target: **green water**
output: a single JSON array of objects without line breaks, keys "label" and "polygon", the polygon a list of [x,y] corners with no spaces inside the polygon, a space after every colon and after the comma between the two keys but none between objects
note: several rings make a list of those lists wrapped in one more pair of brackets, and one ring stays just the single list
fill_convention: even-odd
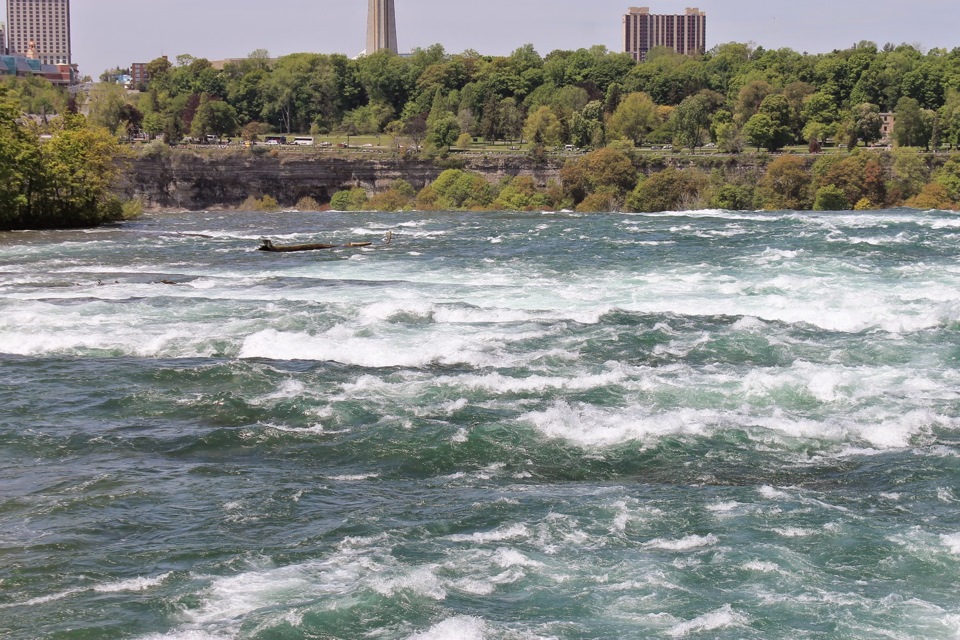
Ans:
[{"label": "green water", "polygon": [[[858,214],[686,212],[655,215],[495,214],[169,214],[93,231],[6,234],[0,238],[0,608],[0,638],[522,639],[545,638],[956,638],[960,633],[960,365],[960,218],[948,213],[896,210]],[[370,249],[280,255],[255,252],[262,234],[278,242],[373,241]]]}]

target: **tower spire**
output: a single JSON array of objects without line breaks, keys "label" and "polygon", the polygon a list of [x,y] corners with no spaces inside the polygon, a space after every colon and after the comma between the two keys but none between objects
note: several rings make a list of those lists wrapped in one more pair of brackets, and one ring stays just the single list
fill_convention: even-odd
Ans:
[{"label": "tower spire", "polygon": [[366,54],[370,55],[380,50],[385,49],[398,53],[397,35],[395,9],[395,0],[369,0]]}]

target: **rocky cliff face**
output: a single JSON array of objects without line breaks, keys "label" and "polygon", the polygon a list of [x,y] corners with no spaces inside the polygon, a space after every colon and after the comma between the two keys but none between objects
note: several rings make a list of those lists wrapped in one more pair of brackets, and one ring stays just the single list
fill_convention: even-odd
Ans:
[{"label": "rocky cliff face", "polygon": [[124,197],[141,199],[148,208],[202,209],[237,206],[249,197],[273,196],[283,206],[293,206],[300,198],[309,196],[322,203],[328,201],[335,192],[344,188],[362,187],[372,194],[385,189],[396,179],[404,179],[418,190],[436,179],[445,168],[461,168],[480,173],[493,183],[507,176],[528,175],[541,186],[558,177],[562,161],[554,158],[539,166],[526,157],[459,156],[443,162],[385,156],[305,151],[284,151],[277,154],[254,155],[248,151],[212,149],[199,151],[175,149],[169,153],[146,155],[132,160],[118,187]]}]

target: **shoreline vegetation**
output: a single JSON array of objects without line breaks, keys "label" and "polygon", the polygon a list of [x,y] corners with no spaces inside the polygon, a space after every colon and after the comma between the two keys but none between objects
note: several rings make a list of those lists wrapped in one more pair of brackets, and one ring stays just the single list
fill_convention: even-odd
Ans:
[{"label": "shoreline vegetation", "polygon": [[[846,49],[816,55],[735,43],[721,44],[701,56],[682,56],[668,49],[653,50],[644,63],[602,47],[540,54],[529,44],[506,56],[486,56],[472,50],[450,55],[439,44],[403,57],[385,51],[351,60],[342,55],[299,53],[273,59],[263,49],[217,68],[207,60],[187,55],[154,60],[148,65],[149,83],[129,91],[115,81],[122,69],[74,97],[38,79],[3,79],[0,142],[0,170],[6,178],[0,198],[0,228],[78,226],[119,219],[142,207],[114,196],[128,159],[176,157],[190,153],[242,153],[254,163],[284,158],[283,142],[296,135],[319,143],[315,153],[344,153],[353,158],[385,156],[435,163],[430,182],[401,178],[386,189],[348,179],[310,195],[310,208],[348,210],[502,210],[655,211],[684,208],[840,210],[896,207],[957,210],[960,200],[960,51],[863,42]],[[472,171],[462,156],[500,157],[521,156],[527,168],[507,177]],[[294,206],[283,193],[250,192],[246,207]],[[528,175],[549,163],[562,163],[545,182]],[[338,136],[347,149],[330,149]]]},{"label": "shoreline vegetation", "polygon": [[0,85],[0,230],[71,228],[88,227],[133,217],[143,210],[139,203],[123,201],[113,193],[114,184],[123,167],[123,159],[127,152],[111,132],[89,124],[83,116],[71,112],[55,118],[42,125],[22,114],[17,103],[9,97],[7,87]]},{"label": "shoreline vegetation", "polygon": [[[214,209],[274,212],[289,208],[301,211],[505,211],[648,212],[713,209],[742,210],[872,210],[902,207],[954,211],[960,209],[960,154],[918,153],[916,149],[898,148],[887,150],[856,149],[842,154],[743,153],[735,156],[713,155],[651,155],[629,148],[608,147],[552,161],[548,168],[531,155],[514,156],[510,175],[476,169],[454,155],[429,163],[435,176],[418,190],[408,179],[384,180],[385,188],[342,184],[329,199],[310,195],[283,198],[279,193],[250,193],[242,203],[213,205]],[[253,176],[272,170],[275,183],[286,161],[297,161],[310,172],[309,152],[276,152],[272,158],[254,158],[244,151],[208,150],[168,150],[161,171],[152,166],[151,173],[169,174],[178,163],[177,155],[215,165],[229,157],[246,157],[243,165]],[[369,163],[375,175],[377,161],[365,155],[341,154],[341,162]],[[208,175],[198,181],[213,189]],[[396,166],[408,166],[396,159]]]}]

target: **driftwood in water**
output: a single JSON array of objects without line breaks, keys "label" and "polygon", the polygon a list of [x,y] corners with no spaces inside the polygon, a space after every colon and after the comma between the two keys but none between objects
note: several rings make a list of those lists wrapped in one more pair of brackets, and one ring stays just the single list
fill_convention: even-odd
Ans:
[{"label": "driftwood in water", "polygon": [[[330,244],[312,244],[290,245],[275,245],[270,239],[263,239],[262,244],[258,249],[259,251],[272,252],[301,252],[333,249],[340,248],[360,248],[372,246],[373,242],[352,242],[340,245]],[[388,232],[385,244],[388,245],[392,243],[392,232]]]},{"label": "driftwood in water", "polygon": [[270,240],[264,239],[263,244],[259,247],[258,251],[275,252],[297,252],[325,250],[343,247],[358,247],[369,246],[373,243],[349,243],[344,245],[322,244],[283,245],[274,245]]}]

